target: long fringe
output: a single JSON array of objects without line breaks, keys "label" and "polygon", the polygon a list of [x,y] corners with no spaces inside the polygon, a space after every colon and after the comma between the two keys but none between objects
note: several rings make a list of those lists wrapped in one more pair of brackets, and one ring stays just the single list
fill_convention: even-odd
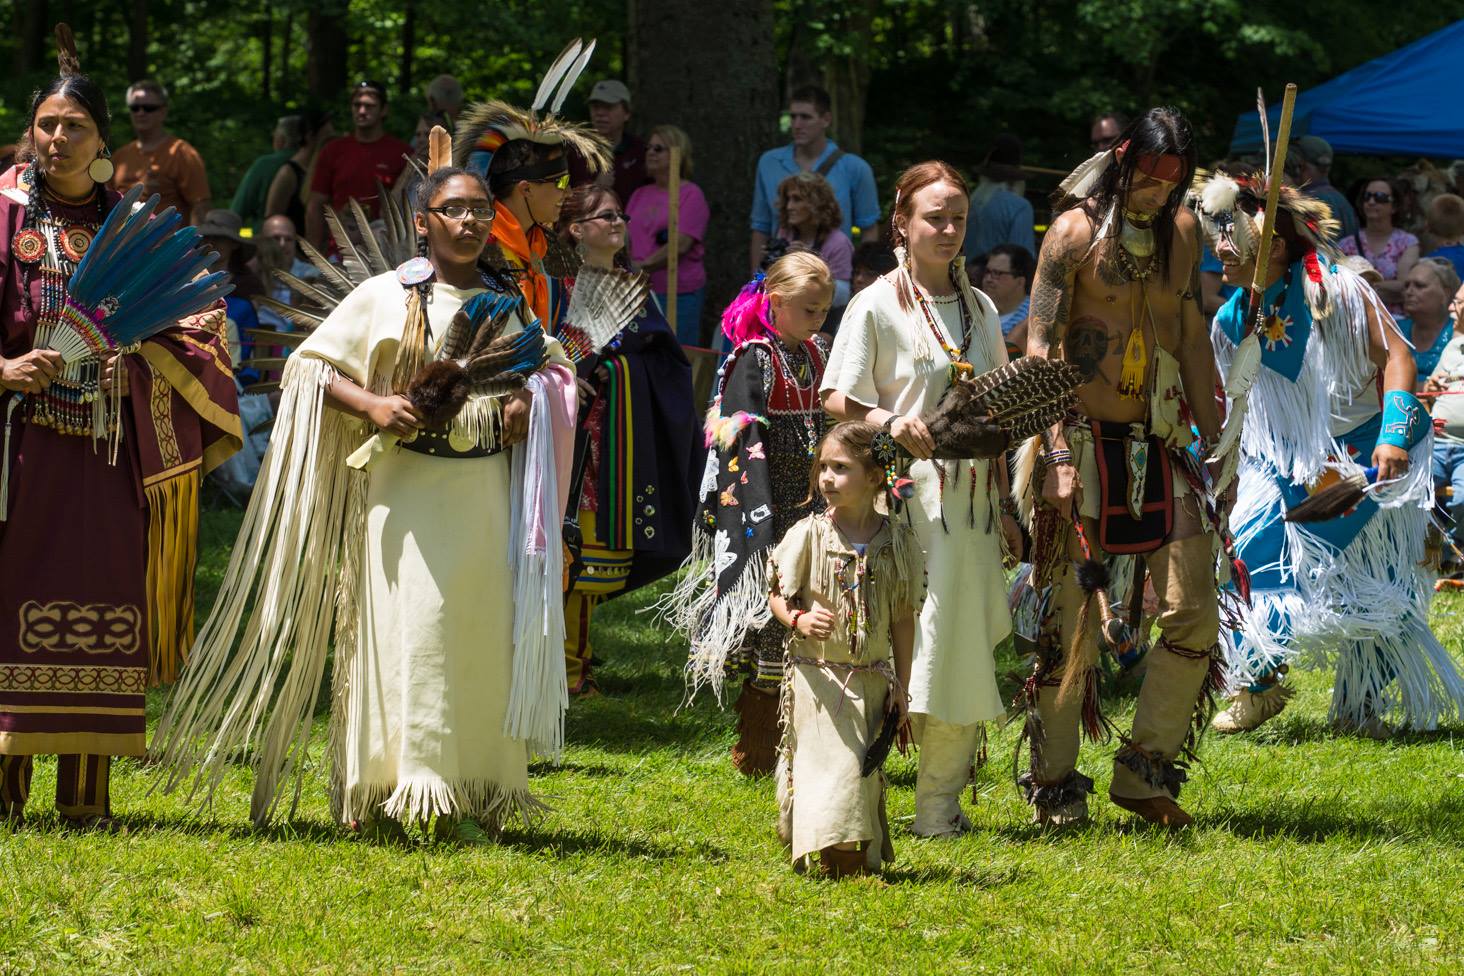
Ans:
[{"label": "long fringe", "polygon": [[339,375],[328,362],[297,355],[286,366],[276,424],[219,595],[157,728],[153,749],[166,792],[187,781],[190,801],[201,791],[208,806],[232,761],[248,755],[256,777],[250,813],[256,823],[267,823],[278,811],[282,783],[293,773],[296,781],[292,814],[298,801],[314,709],[338,612],[337,585],[346,540],[359,539],[362,526],[345,524],[351,475],[342,462],[363,425],[323,406],[323,390]]},{"label": "long fringe", "polygon": [[511,819],[517,819],[529,827],[550,809],[525,789],[506,789],[499,784],[485,780],[471,780],[448,782],[435,778],[401,780],[394,784],[363,784],[348,791],[343,797],[343,822],[362,820],[379,813],[406,823],[426,824],[432,817],[466,816],[475,819],[489,832],[495,832]]},{"label": "long fringe", "polygon": [[194,578],[196,566],[201,470],[197,467],[178,476],[144,488],[149,516],[146,571],[151,643],[149,685],[154,687],[176,681],[194,637]]},{"label": "long fringe", "polygon": [[515,602],[513,675],[503,733],[527,743],[532,753],[557,761],[564,747],[564,718],[568,708],[567,678],[564,664],[563,555],[560,532],[560,504],[551,397],[555,395],[551,382],[542,371],[529,379],[533,394],[527,443],[513,452],[511,547]]},{"label": "long fringe", "polygon": [[686,675],[689,701],[702,687],[710,687],[718,702],[722,703],[723,681],[727,664],[742,646],[748,634],[767,625],[773,619],[768,600],[768,565],[765,559],[752,558],[732,589],[718,593],[714,585],[702,593],[697,607],[688,608],[696,613],[689,629],[690,649]]}]

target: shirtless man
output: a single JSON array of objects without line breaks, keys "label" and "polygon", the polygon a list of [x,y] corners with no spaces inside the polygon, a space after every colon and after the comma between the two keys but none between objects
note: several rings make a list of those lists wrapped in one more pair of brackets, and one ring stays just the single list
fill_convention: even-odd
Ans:
[{"label": "shirtless man", "polygon": [[1093,671],[1097,660],[1099,611],[1079,582],[1076,562],[1085,558],[1072,513],[1076,505],[1093,559],[1121,553],[1141,554],[1158,595],[1160,637],[1150,657],[1131,732],[1121,735],[1109,797],[1118,805],[1153,823],[1180,828],[1192,820],[1176,803],[1190,746],[1191,722],[1219,648],[1214,545],[1180,457],[1192,441],[1191,420],[1207,445],[1215,442],[1220,424],[1213,393],[1216,374],[1208,330],[1195,296],[1200,243],[1196,218],[1181,205],[1196,168],[1190,125],[1174,109],[1156,108],[1130,124],[1107,159],[1095,159],[1071,189],[1071,206],[1055,219],[1043,245],[1031,301],[1028,354],[1063,358],[1084,367],[1093,378],[1079,390],[1078,410],[1044,435],[1031,490],[1041,489],[1037,515],[1059,539],[1045,576],[1057,590],[1038,637],[1039,663],[1028,694],[1041,728],[1033,737],[1032,768],[1020,781],[1040,824],[1065,824],[1085,820],[1093,781],[1076,770],[1080,722],[1093,733],[1107,725],[1098,713]]}]

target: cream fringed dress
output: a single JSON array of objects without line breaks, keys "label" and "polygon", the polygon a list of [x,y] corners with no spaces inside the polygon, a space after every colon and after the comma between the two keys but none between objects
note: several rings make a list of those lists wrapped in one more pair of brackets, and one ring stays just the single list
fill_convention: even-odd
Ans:
[{"label": "cream fringed dress", "polygon": [[[999,515],[989,481],[989,461],[942,461],[946,472],[943,494],[935,461],[916,461],[909,470],[917,490],[904,509],[925,553],[929,588],[917,626],[910,689],[912,713],[961,727],[1000,718],[1005,712],[995,679],[994,650],[1012,630],[1002,563]],[[935,342],[919,310],[902,311],[893,285],[884,276],[854,296],[840,323],[821,388],[823,392],[838,391],[855,402],[904,415],[932,411],[948,386],[948,356]],[[995,308],[985,294],[972,290],[967,299],[975,331],[968,353],[977,375],[1007,362]],[[960,348],[961,318],[956,296],[932,302],[946,341]]]},{"label": "cream fringed dress", "polygon": [[900,616],[918,613],[924,593],[923,555],[911,528],[888,520],[860,554],[825,513],[808,516],[791,528],[769,558],[770,588],[805,610],[824,608],[833,611],[837,621],[829,640],[793,639],[788,643],[783,697],[784,733],[776,779],[779,802],[778,830],[795,863],[831,845],[868,841],[867,863],[872,870],[894,859],[885,812],[883,771],[862,777],[862,762],[880,729],[893,668],[890,626]]},{"label": "cream fringed dress", "polygon": [[[339,375],[375,392],[389,389],[405,319],[405,291],[392,272],[372,278],[354,290],[293,355],[286,370],[279,420],[218,602],[158,731],[174,784],[196,770],[197,783],[211,791],[221,776],[222,757],[239,748],[258,747],[253,818],[268,821],[286,792],[284,781],[300,764],[328,646],[334,645],[331,732],[333,813],[345,824],[380,815],[420,822],[434,815],[474,816],[492,830],[514,814],[532,814],[538,805],[528,792],[528,745],[505,734],[514,660],[514,584],[510,568],[510,452],[477,458],[436,458],[392,445],[376,451],[365,472],[350,470],[345,461],[371,435],[367,425],[324,405],[323,390]],[[501,415],[497,398],[471,399],[449,431],[457,449],[497,446]],[[430,293],[427,358],[434,358],[456,310],[482,289],[462,290],[437,282]],[[522,313],[515,308],[506,333],[523,329]],[[212,738],[204,752],[193,744],[201,733]]]}]

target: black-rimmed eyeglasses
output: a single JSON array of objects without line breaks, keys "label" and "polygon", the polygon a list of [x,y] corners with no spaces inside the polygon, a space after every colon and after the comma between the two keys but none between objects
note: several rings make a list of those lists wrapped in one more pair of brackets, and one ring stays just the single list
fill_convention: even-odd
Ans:
[{"label": "black-rimmed eyeglasses", "polygon": [[483,222],[492,221],[495,212],[491,206],[484,206],[470,207],[459,204],[449,204],[438,207],[427,207],[427,212],[439,214],[453,220],[463,220],[470,214],[477,220]]}]

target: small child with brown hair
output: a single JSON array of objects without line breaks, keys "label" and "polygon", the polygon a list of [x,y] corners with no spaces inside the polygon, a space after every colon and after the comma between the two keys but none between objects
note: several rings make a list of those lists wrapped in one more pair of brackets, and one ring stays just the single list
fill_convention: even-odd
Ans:
[{"label": "small child with brown hair", "polygon": [[876,511],[875,501],[886,484],[886,465],[894,462],[895,446],[890,434],[867,422],[844,422],[833,427],[823,439],[810,481],[810,496],[820,496],[827,507],[792,526],[769,559],[769,604],[776,619],[789,629],[782,702],[784,732],[778,771],[779,833],[799,869],[816,853],[822,874],[834,877],[866,873],[894,860],[884,805],[885,781],[879,764],[896,734],[902,749],[907,737],[909,680],[917,614],[925,595],[924,555],[913,529]]},{"label": "small child with brown hair", "polygon": [[767,603],[767,555],[794,523],[814,509],[806,485],[825,417],[818,393],[828,352],[827,339],[817,334],[833,301],[834,283],[828,266],[815,254],[797,251],[786,254],[744,288],[723,314],[723,331],[735,347],[719,374],[717,394],[706,420],[707,454],[688,570],[681,584],[662,602],[672,623],[689,637],[688,685],[692,693],[709,684],[720,699],[725,676],[746,673],[737,704],[739,737],[731,752],[733,765],[748,777],[773,773],[778,746],[778,690],[782,682],[783,628],[772,620]]}]

